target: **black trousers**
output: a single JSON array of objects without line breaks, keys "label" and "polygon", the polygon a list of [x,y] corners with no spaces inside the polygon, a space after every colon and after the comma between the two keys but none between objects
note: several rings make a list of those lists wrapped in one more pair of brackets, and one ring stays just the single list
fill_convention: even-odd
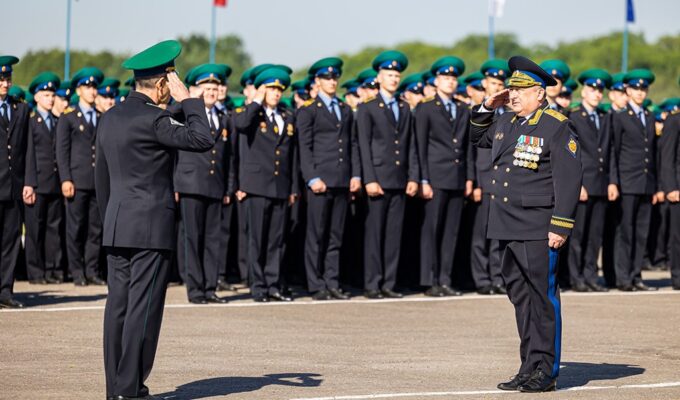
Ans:
[{"label": "black trousers", "polygon": [[616,286],[615,261],[614,262],[616,232],[620,216],[620,199],[614,202],[608,202],[606,209],[602,243],[602,268],[603,274],[606,284],[610,287]]},{"label": "black trousers", "polygon": [[489,216],[490,194],[484,194],[480,203],[476,205],[471,245],[471,274],[476,288],[479,289],[489,285],[503,285],[503,280],[501,272],[501,254],[499,248],[499,241],[495,239],[487,239],[487,232]]},{"label": "black trousers", "polygon": [[61,227],[64,211],[64,201],[62,196],[58,194],[36,194],[36,203],[30,206],[25,205],[25,217],[26,235],[25,242],[27,275],[29,280],[36,280],[48,277],[55,277],[62,278],[61,266],[62,258],[62,242]]},{"label": "black trousers", "polygon": [[420,283],[424,286],[451,286],[453,265],[455,256],[463,205],[463,191],[445,190],[434,188],[434,194],[431,200],[425,201],[424,212],[424,219],[422,224],[420,262],[421,272]]},{"label": "black trousers", "polygon": [[680,287],[680,203],[669,203],[668,207],[670,211],[670,215],[668,227],[669,231],[669,251],[670,249],[669,259],[671,274],[672,285],[675,287]]},{"label": "black trousers", "polygon": [[668,230],[670,217],[669,202],[666,201],[652,206],[652,213],[645,257],[643,265],[657,266],[668,261],[668,241],[669,235]]},{"label": "black trousers", "polygon": [[621,212],[616,234],[615,249],[615,260],[616,282],[617,286],[631,284],[641,280],[641,273],[648,236],[652,210],[651,195],[640,195],[622,194],[621,199]]},{"label": "black trousers", "polygon": [[283,244],[288,208],[287,199],[277,199],[259,196],[249,195],[244,200],[247,223],[249,279],[252,297],[262,296],[279,293],[280,270],[283,252]]},{"label": "black trousers", "polygon": [[224,262],[223,243],[221,236],[221,220],[222,204],[221,199],[214,199],[203,196],[180,194],[180,207],[181,217],[179,227],[178,257],[180,270],[183,271],[183,278],[187,289],[188,299],[193,300],[202,299],[215,294],[219,271]]},{"label": "black trousers", "polygon": [[[222,204],[220,222],[220,233],[221,249],[219,253],[221,258],[218,272],[218,280],[227,281],[228,262],[230,262],[229,253],[229,249],[231,234],[231,223],[233,219],[234,211],[233,203],[228,204]],[[243,279],[247,275],[242,275]]]},{"label": "black trousers", "polygon": [[576,212],[575,223],[569,242],[568,263],[570,275],[570,281],[571,285],[588,283],[593,284],[597,283],[598,277],[598,269],[597,262],[599,250],[602,244],[603,232],[605,224],[605,215],[608,203],[608,199],[604,197],[589,196],[587,201],[578,203]]},{"label": "black trousers", "polygon": [[238,222],[237,231],[237,256],[239,273],[243,280],[246,280],[249,275],[248,254],[248,222],[246,210],[246,201],[237,201],[237,224]]},{"label": "black trousers", "polygon": [[104,357],[107,397],[121,395],[131,397],[142,397],[148,395],[148,390],[144,384],[152,369],[158,342],[163,314],[167,283],[171,266],[172,252],[168,250],[155,250],[124,248],[106,248],[108,269],[108,294],[105,308],[104,323]]},{"label": "black trousers", "polygon": [[337,289],[339,285],[340,257],[345,226],[347,209],[349,202],[349,192],[346,188],[336,189],[329,188],[325,193],[316,194],[308,189],[307,204],[307,222],[304,252],[305,256],[305,266],[309,292],[315,292],[328,289]]},{"label": "black trousers", "polygon": [[101,246],[102,225],[94,190],[81,190],[77,189],[74,197],[66,200],[66,247],[71,276],[76,280],[80,279],[100,277],[99,259]]},{"label": "black trousers", "polygon": [[500,241],[500,248],[502,252],[502,272],[506,285],[509,298],[515,309],[516,322],[520,340],[520,355],[521,365],[518,373],[530,373],[540,368],[547,376],[558,377],[561,351],[561,305],[557,279],[558,259],[558,250],[548,248],[548,239],[538,241]]},{"label": "black trousers", "polygon": [[391,290],[395,287],[401,246],[402,227],[404,216],[405,194],[403,190],[390,190],[384,189],[384,195],[377,197],[368,197],[368,212],[365,225],[364,258],[364,285],[366,290],[373,290],[384,289]]},{"label": "black trousers", "polygon": [[0,300],[7,300],[12,298],[13,294],[14,274],[20,248],[20,240],[21,212],[19,203],[13,200],[7,201],[0,201],[0,227],[2,227],[0,234]]}]

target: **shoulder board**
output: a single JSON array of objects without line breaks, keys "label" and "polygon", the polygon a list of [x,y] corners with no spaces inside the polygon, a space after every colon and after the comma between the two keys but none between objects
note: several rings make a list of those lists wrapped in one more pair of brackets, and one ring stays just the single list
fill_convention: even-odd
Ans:
[{"label": "shoulder board", "polygon": [[160,109],[164,109],[164,108],[159,106],[159,105],[149,102],[145,103],[150,106],[152,106]]},{"label": "shoulder board", "polygon": [[32,111],[30,115],[31,118],[35,117],[36,113],[35,111]]},{"label": "shoulder board", "polygon": [[66,115],[67,114],[71,113],[71,112],[75,111],[75,108],[71,107],[69,107],[65,109],[62,114]]},{"label": "shoulder board", "polygon": [[303,103],[302,107],[307,107],[313,104],[314,104],[315,100],[316,99],[311,98],[307,100]]},{"label": "shoulder board", "polygon": [[428,96],[430,97],[423,98],[421,101],[421,103],[425,103],[433,101],[435,98],[435,96]]},{"label": "shoulder board", "polygon": [[376,100],[376,96],[373,96],[363,101],[363,103],[368,103],[373,101]]},{"label": "shoulder board", "polygon": [[238,108],[234,109],[234,112],[237,113],[241,113],[246,109],[243,107],[236,107]]},{"label": "shoulder board", "polygon": [[546,111],[545,109],[545,114],[549,115],[561,122],[562,122],[568,119],[568,118],[561,113],[552,109],[547,109]]},{"label": "shoulder board", "polygon": [[676,115],[680,113],[680,109],[677,109],[673,111],[672,110],[671,115]]}]

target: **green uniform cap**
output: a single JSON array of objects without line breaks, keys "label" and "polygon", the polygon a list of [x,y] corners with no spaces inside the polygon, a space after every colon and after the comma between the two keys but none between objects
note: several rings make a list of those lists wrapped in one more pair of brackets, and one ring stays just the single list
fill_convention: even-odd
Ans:
[{"label": "green uniform cap", "polygon": [[650,70],[646,69],[634,69],[625,74],[623,78],[623,82],[627,85],[631,87],[640,88],[645,88],[652,84],[655,80],[655,76]]},{"label": "green uniform cap", "polygon": [[128,96],[130,92],[130,90],[126,88],[120,88],[118,91],[118,98],[124,98]]},{"label": "green uniform cap", "polygon": [[229,65],[225,64],[217,64],[220,68],[221,69],[221,73],[224,77],[225,78],[225,82],[222,82],[226,84],[226,80],[230,77],[232,73],[232,69]]},{"label": "green uniform cap", "polygon": [[401,80],[399,87],[399,92],[410,91],[416,93],[422,93],[422,88],[423,90],[424,85],[422,81],[422,73],[414,73],[416,74],[411,74]]},{"label": "green uniform cap", "polygon": [[43,72],[36,76],[32,81],[29,86],[28,92],[32,93],[36,93],[42,90],[47,90],[55,92],[59,89],[61,82],[60,78],[55,74],[51,72]]},{"label": "green uniform cap", "polygon": [[313,77],[338,77],[342,75],[342,70],[343,62],[340,58],[334,57],[328,57],[317,61],[308,69],[308,74]]},{"label": "green uniform cap", "polygon": [[659,107],[664,111],[672,111],[678,108],[680,108],[680,97],[674,97],[666,99],[659,104]]},{"label": "green uniform cap", "polygon": [[625,73],[621,72],[617,73],[612,75],[612,82],[609,88],[611,90],[625,91],[625,86],[624,81]]},{"label": "green uniform cap", "polygon": [[[474,87],[477,88],[481,88],[482,86],[481,81],[486,77],[483,73],[479,71],[475,71],[468,75],[462,80],[465,85],[469,85]],[[504,76],[508,76],[504,73],[503,77]]]},{"label": "green uniform cap", "polygon": [[589,86],[602,89],[603,88],[609,88],[612,84],[612,78],[610,74],[606,71],[602,69],[589,69],[579,74],[578,78],[578,82],[585,86]]},{"label": "green uniform cap", "polygon": [[9,55],[3,55],[5,56],[0,56],[0,76],[4,76],[9,75],[11,76],[12,69],[12,65],[13,65],[19,62],[19,58]]},{"label": "green uniform cap", "polygon": [[540,64],[540,67],[545,71],[550,74],[555,78],[560,80],[562,83],[568,80],[571,74],[570,68],[568,66],[564,61],[555,59],[547,60]]},{"label": "green uniform cap", "polygon": [[87,85],[97,87],[104,80],[104,76],[103,72],[99,69],[95,67],[85,67],[76,72],[72,78],[71,81],[72,88],[76,88],[83,85]]},{"label": "green uniform cap", "polygon": [[120,80],[113,78],[106,78],[99,84],[98,89],[98,93],[103,96],[112,97],[117,97],[119,92],[119,88],[121,83]]},{"label": "green uniform cap", "polygon": [[489,59],[483,63],[479,71],[485,76],[496,78],[504,81],[506,79],[510,76],[510,71],[507,60],[501,59]]},{"label": "green uniform cap", "polygon": [[304,79],[293,82],[290,87],[292,91],[297,92],[305,92],[309,90],[311,82],[308,78],[304,78]]},{"label": "green uniform cap", "polygon": [[374,70],[369,68],[364,70],[360,72],[356,79],[359,81],[361,86],[372,85],[376,83],[377,72]]},{"label": "green uniform cap", "polygon": [[444,56],[433,63],[429,71],[435,76],[440,75],[451,75],[457,77],[463,74],[465,70],[465,66],[464,62],[460,58],[453,56]]},{"label": "green uniform cap", "polygon": [[167,40],[156,44],[144,50],[129,58],[122,63],[123,68],[133,70],[135,78],[144,78],[162,74],[174,71],[174,60],[180,55],[182,48],[181,44],[175,40]]},{"label": "green uniform cap", "polygon": [[255,77],[254,84],[258,88],[262,85],[269,87],[278,87],[282,90],[285,90],[290,84],[290,67],[275,65],[263,70]]},{"label": "green uniform cap", "polygon": [[21,101],[25,100],[26,96],[26,93],[21,87],[14,85],[8,89],[8,96],[12,97],[13,98],[17,101]]},{"label": "green uniform cap", "polygon": [[193,86],[208,82],[220,84],[226,81],[225,69],[221,65],[215,64],[203,64],[191,69],[187,75],[186,82]]},{"label": "green uniform cap", "polygon": [[408,59],[402,52],[394,50],[388,50],[382,52],[373,60],[372,64],[372,68],[376,71],[383,69],[394,70],[401,72],[405,70],[408,66]]}]

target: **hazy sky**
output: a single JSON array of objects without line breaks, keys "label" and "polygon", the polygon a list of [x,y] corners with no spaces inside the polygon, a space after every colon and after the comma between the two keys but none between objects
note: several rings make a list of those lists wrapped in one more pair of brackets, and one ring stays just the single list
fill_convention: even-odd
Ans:
[{"label": "hazy sky", "polygon": [[[450,44],[470,33],[486,33],[488,29],[488,0],[229,0],[228,8],[217,8],[217,35],[236,34],[242,37],[255,63],[268,62],[285,63],[295,68],[307,65],[317,59],[343,52],[352,52],[368,45],[393,45],[401,42],[418,40],[438,44]],[[209,35],[212,0],[73,0],[71,48],[89,50],[138,51],[158,41],[194,33]],[[515,33],[523,44],[548,43],[585,38],[622,29],[625,18],[625,0],[506,0],[504,16],[496,21],[496,31]],[[66,0],[0,0],[4,17],[0,29],[0,54],[13,54],[20,56],[29,50],[65,46]],[[661,36],[679,33],[680,0],[635,0],[636,23],[631,25],[631,32],[643,32],[649,41]]]}]

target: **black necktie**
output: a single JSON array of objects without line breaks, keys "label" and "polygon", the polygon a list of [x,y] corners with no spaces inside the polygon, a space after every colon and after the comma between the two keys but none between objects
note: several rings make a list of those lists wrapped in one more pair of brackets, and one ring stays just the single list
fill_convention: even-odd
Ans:
[{"label": "black necktie", "polygon": [[45,122],[49,132],[50,131],[52,130],[53,123],[52,118],[50,114],[49,113],[45,119]]},{"label": "black necktie", "polygon": [[335,117],[339,122],[341,119],[340,113],[338,109],[338,106],[336,100],[333,100],[331,103],[331,112]]},{"label": "black necktie", "polygon": [[94,112],[91,110],[87,112],[88,118],[88,124],[94,129],[96,126],[94,120]]},{"label": "black necktie", "polygon": [[214,120],[214,115],[211,113],[209,113],[208,116],[210,127],[213,132],[216,132],[217,128],[215,125]]},{"label": "black necktie", "polygon": [[642,125],[646,127],[646,123],[645,116],[643,112],[644,111],[639,111],[638,116],[642,124]]},{"label": "black necktie", "polygon": [[597,115],[598,114],[592,113],[591,112],[590,117],[591,121],[593,122],[597,129],[599,129],[599,119]]},{"label": "black necktie", "polygon": [[7,126],[9,126],[8,107],[7,103],[3,103],[1,107],[0,105],[0,109],[1,111],[0,116],[3,120]]}]

